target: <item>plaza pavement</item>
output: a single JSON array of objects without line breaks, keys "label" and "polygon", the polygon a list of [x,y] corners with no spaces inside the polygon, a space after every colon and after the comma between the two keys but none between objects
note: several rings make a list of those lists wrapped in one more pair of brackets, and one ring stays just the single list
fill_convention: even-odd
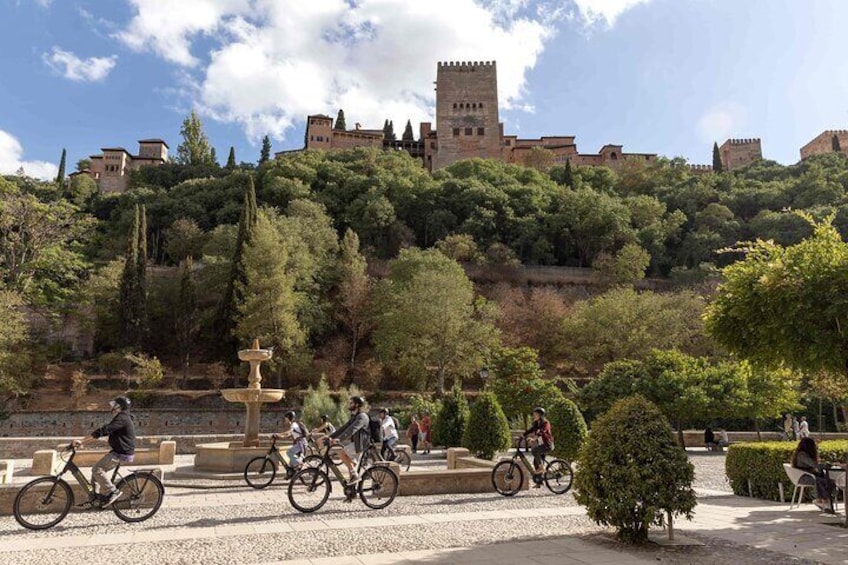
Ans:
[{"label": "plaza pavement", "polygon": [[[291,510],[284,488],[276,486],[260,492],[230,482],[206,490],[168,486],[163,507],[153,519],[141,524],[123,524],[111,512],[70,514],[60,526],[45,532],[23,531],[11,517],[0,517],[0,563],[80,563],[98,555],[121,554],[121,563],[288,563],[292,565],[347,565],[483,563],[490,565],[531,564],[632,564],[662,561],[668,563],[723,563],[726,559],[710,560],[711,556],[738,553],[734,563],[772,563],[795,562],[848,563],[848,531],[838,526],[840,518],[821,514],[808,504],[788,512],[788,505],[735,496],[724,490],[697,488],[699,502],[693,522],[678,521],[675,532],[705,541],[708,545],[683,552],[652,546],[634,549],[620,544],[600,543],[591,535],[607,531],[592,524],[570,494],[558,498],[542,489],[507,498],[493,494],[420,497],[400,497],[384,511],[369,511],[358,501],[346,506],[335,491],[324,509],[308,516]],[[723,467],[723,458],[694,458],[697,473],[713,472],[706,466]],[[725,548],[719,548],[710,540],[721,540]]]}]

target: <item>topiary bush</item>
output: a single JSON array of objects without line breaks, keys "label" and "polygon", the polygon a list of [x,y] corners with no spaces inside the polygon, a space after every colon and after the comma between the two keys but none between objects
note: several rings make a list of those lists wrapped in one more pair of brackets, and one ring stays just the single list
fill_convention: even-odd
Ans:
[{"label": "topiary bush", "polygon": [[489,391],[479,395],[472,405],[461,444],[477,456],[486,459],[493,459],[496,453],[510,446],[511,438],[509,423],[495,395]]},{"label": "topiary bush", "polygon": [[575,403],[560,394],[546,406],[547,417],[551,423],[555,447],[552,455],[571,461],[577,458],[579,452],[587,437],[587,426],[582,414]]},{"label": "topiary bush", "polygon": [[649,525],[662,525],[667,512],[691,519],[696,500],[692,486],[694,467],[688,460],[684,450],[676,445],[668,421],[654,404],[640,396],[633,396],[617,402],[594,422],[592,431],[579,454],[580,463],[575,474],[576,498],[579,504],[586,506],[589,517],[599,524],[615,526],[622,540],[635,543],[644,542],[647,538]]},{"label": "topiary bush", "polygon": [[[779,501],[780,497],[779,483],[783,485],[784,494],[786,498],[790,497],[794,487],[783,469],[783,464],[790,462],[792,454],[797,446],[796,442],[772,442],[742,443],[732,444],[729,448],[725,463],[726,473],[734,494]],[[821,461],[839,462],[844,460],[848,447],[848,440],[831,440],[818,443],[819,456]]]},{"label": "topiary bush", "polygon": [[468,403],[460,387],[456,384],[449,394],[444,397],[441,408],[435,416],[431,426],[432,438],[432,444],[448,447],[456,447],[461,445],[469,413]]}]

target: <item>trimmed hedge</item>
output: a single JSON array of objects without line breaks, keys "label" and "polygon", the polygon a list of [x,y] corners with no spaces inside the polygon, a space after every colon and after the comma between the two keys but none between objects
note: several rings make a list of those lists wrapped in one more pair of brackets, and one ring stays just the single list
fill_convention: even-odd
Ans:
[{"label": "trimmed hedge", "polygon": [[[776,501],[780,500],[778,483],[782,483],[786,500],[790,497],[794,487],[783,469],[783,463],[789,463],[797,443],[784,441],[779,442],[738,443],[729,446],[725,464],[727,476],[734,494],[747,496],[751,494],[755,497]],[[828,440],[818,444],[820,461],[843,462],[848,451],[848,440]],[[749,479],[751,484],[751,493],[748,484]]]},{"label": "trimmed hedge", "polygon": [[493,459],[496,453],[510,447],[511,441],[510,428],[506,417],[495,395],[489,391],[480,395],[471,407],[463,438],[463,446],[469,449],[475,456],[485,459]]},{"label": "trimmed hedge", "polygon": [[551,455],[571,461],[575,460],[580,449],[586,441],[587,433],[587,426],[582,414],[575,403],[560,394],[558,398],[549,404],[547,408],[547,417],[551,423],[555,449]]}]

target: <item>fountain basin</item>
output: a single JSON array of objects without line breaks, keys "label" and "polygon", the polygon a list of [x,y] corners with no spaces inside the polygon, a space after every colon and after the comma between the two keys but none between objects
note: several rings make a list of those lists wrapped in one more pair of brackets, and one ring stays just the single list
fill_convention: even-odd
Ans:
[{"label": "fountain basin", "polygon": [[270,360],[273,354],[272,350],[268,349],[246,349],[238,351],[238,358],[243,361],[247,361],[262,362]]},{"label": "fountain basin", "polygon": [[242,473],[248,461],[254,457],[266,455],[271,444],[253,447],[245,447],[242,442],[220,442],[216,443],[201,444],[196,447],[196,453],[194,463],[194,470],[217,473]]},{"label": "fountain basin", "polygon": [[223,397],[229,402],[240,402],[245,403],[254,402],[259,403],[276,402],[282,399],[285,391],[281,389],[268,389],[246,388],[238,389],[224,389],[220,391]]}]

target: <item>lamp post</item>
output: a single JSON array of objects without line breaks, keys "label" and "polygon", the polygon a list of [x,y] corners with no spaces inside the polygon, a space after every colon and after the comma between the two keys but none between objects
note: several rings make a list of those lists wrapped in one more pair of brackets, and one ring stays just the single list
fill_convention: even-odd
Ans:
[{"label": "lamp post", "polygon": [[483,384],[482,390],[484,391],[486,390],[486,386],[488,381],[489,373],[488,367],[484,366],[479,370],[479,375]]}]

